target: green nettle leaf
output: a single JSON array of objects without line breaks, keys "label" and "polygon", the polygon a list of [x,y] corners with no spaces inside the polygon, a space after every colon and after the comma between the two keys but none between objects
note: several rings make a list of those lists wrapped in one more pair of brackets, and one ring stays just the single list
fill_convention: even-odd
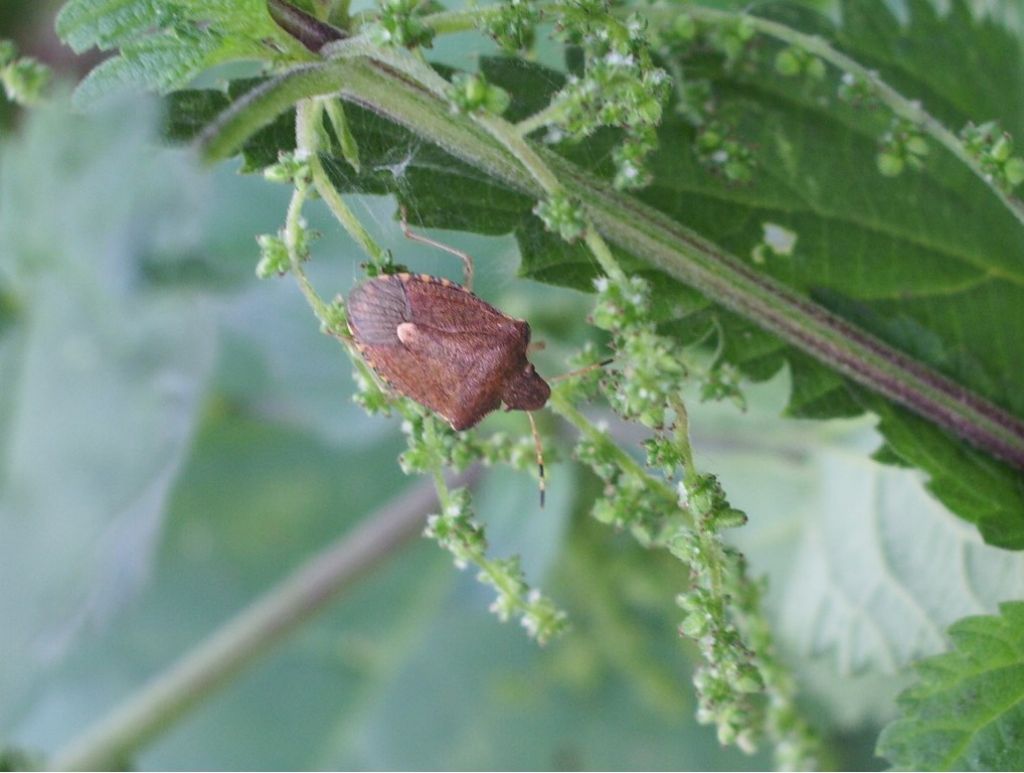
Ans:
[{"label": "green nettle leaf", "polygon": [[270,19],[265,0],[215,0],[211,2],[196,0],[71,0],[61,10],[55,26],[62,39],[78,53],[95,47],[103,51],[116,49],[120,52],[96,67],[77,88],[75,98],[80,105],[89,105],[108,93],[125,88],[145,89],[164,93],[183,86],[204,70],[226,62],[242,60],[272,61],[286,51],[293,59],[305,55],[301,46]]},{"label": "green nettle leaf", "polygon": [[756,515],[748,526],[730,535],[753,564],[768,571],[777,603],[779,639],[795,659],[830,654],[843,681],[835,686],[842,691],[846,676],[866,671],[896,675],[916,658],[937,653],[946,647],[945,628],[964,616],[996,612],[999,603],[1024,597],[1024,564],[1018,554],[983,544],[976,531],[951,518],[924,489],[919,472],[881,464],[865,456],[878,442],[878,435],[864,418],[826,424],[798,422],[778,417],[789,384],[781,376],[746,389],[747,409],[741,414],[733,405],[693,403],[688,411],[696,442],[702,446],[705,434],[714,440],[699,448],[701,459],[718,473],[734,505]]},{"label": "green nettle leaf", "polygon": [[[738,185],[719,175],[694,148],[699,134],[677,111],[666,111],[652,185],[640,194],[645,201],[928,365],[1017,414],[1024,413],[1024,399],[1014,385],[1024,354],[1023,268],[1024,232],[991,192],[960,163],[935,150],[922,170],[887,179],[876,172],[877,145],[891,122],[885,110],[857,107],[838,99],[839,74],[809,84],[775,76],[775,56],[782,47],[765,41],[741,69],[700,63],[713,81],[717,120],[740,146],[752,149],[756,171],[748,184]],[[724,335],[724,356],[755,381],[770,377],[788,362],[794,380],[788,414],[818,419],[874,412],[886,441],[876,458],[928,472],[930,491],[959,516],[976,523],[987,541],[1005,547],[1024,548],[1024,486],[1018,473],[910,413],[846,381],[817,362],[646,265],[640,256],[618,255],[628,271],[644,272],[653,283],[662,330],[692,342],[719,328]],[[411,132],[355,106],[348,115],[364,163],[357,174],[336,150],[323,159],[334,182],[344,191],[398,194],[414,224],[487,233],[515,232],[520,245],[524,276],[586,290],[599,270],[583,244],[566,245],[532,214],[533,201]],[[849,50],[913,96],[921,96],[952,124],[994,118],[1011,131],[1024,132],[1023,84],[1015,62],[1016,41],[994,23],[973,21],[960,10],[942,19],[913,2],[910,26],[902,27],[880,3],[870,2],[868,12],[851,3],[848,27],[830,31]],[[518,120],[536,109],[565,82],[562,74],[509,57],[481,60],[486,78],[512,95],[508,116]],[[562,143],[554,149],[606,179],[614,173],[608,152],[616,139],[605,131],[578,145]],[[254,136],[244,148],[247,168],[267,163],[292,144],[286,115]],[[930,41],[938,36],[959,50],[984,50],[987,54],[965,61],[931,55]],[[175,119],[196,128],[214,117],[213,112]],[[1005,83],[1006,100],[971,83]],[[886,27],[887,44],[874,40],[869,22]],[[969,71],[967,76],[940,76],[950,66]],[[813,16],[818,34],[830,32],[827,22]],[[905,61],[895,55],[905,47],[915,52]],[[188,92],[178,102],[203,98]]]},{"label": "green nettle leaf", "polygon": [[1024,768],[1024,602],[1002,604],[1000,616],[965,618],[949,629],[953,651],[917,663],[919,682],[902,694],[899,701],[905,715],[885,728],[879,740],[878,752],[900,769],[935,770],[1019,770]]},{"label": "green nettle leaf", "polygon": [[[1024,398],[1015,383],[1024,354],[1024,341],[1015,333],[1024,326],[1023,232],[1011,214],[964,165],[941,150],[912,146],[922,168],[889,178],[877,173],[878,146],[893,124],[887,110],[840,100],[841,73],[811,80],[778,76],[775,57],[785,48],[766,39],[746,53],[743,67],[699,55],[679,55],[676,65],[704,76],[713,90],[716,142],[752,168],[749,181],[738,185],[718,153],[707,153],[707,128],[698,133],[682,109],[665,111],[652,184],[639,195],[648,203],[924,363],[1010,411],[1024,415]],[[1018,473],[908,412],[846,381],[811,359],[665,276],[652,275],[664,330],[689,341],[721,329],[725,357],[752,379],[768,378],[788,361],[794,379],[791,415],[824,418],[874,412],[887,442],[876,458],[926,471],[931,492],[963,518],[976,523],[987,541],[1005,547],[1024,548],[1024,486]],[[1024,93],[1017,40],[992,21],[975,21],[958,1],[949,15],[937,16],[925,0],[910,3],[909,23],[903,27],[879,0],[844,5],[843,28],[803,13],[786,16],[840,42],[851,56],[874,68],[911,98],[918,98],[951,126],[993,120],[1017,135],[1024,133]],[[357,174],[336,149],[323,160],[334,182],[346,192],[397,193],[415,224],[492,233],[515,232],[521,246],[524,276],[587,290],[598,268],[582,245],[566,246],[534,217],[530,198],[373,112],[353,107],[348,117],[364,163]],[[482,60],[485,78],[511,95],[508,117],[518,120],[537,108],[565,82],[562,74],[509,58]],[[607,180],[613,173],[611,132],[600,132],[581,144],[560,143],[553,149]],[[247,169],[263,166],[294,145],[287,114],[252,137],[245,149]],[[189,93],[176,97],[173,133],[186,137],[214,117],[220,99]],[[79,45],[138,39],[120,29],[109,33],[79,21],[77,1],[65,11],[63,32]],[[643,256],[619,255],[628,270],[644,271]],[[951,56],[953,50],[986,52],[967,59]],[[77,38],[69,18],[91,32]],[[229,99],[249,85],[231,87]]]}]

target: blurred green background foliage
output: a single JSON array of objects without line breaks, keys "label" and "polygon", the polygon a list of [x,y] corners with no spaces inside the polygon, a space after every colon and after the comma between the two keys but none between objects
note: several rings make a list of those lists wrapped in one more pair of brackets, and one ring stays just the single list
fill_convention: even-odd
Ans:
[{"label": "blurred green background foliage", "polygon": [[[369,418],[353,403],[350,367],[336,343],[321,334],[292,281],[255,280],[256,236],[279,228],[289,192],[228,166],[199,170],[186,152],[159,147],[160,105],[130,96],[93,115],[76,114],[59,98],[26,114],[3,105],[0,157],[0,613],[0,739],[31,752],[51,752],[198,642],[292,568],[412,484],[394,462],[403,445],[396,420]],[[491,595],[430,542],[414,540],[311,623],[148,747],[133,765],[153,768],[760,769],[770,762],[719,748],[713,730],[694,721],[690,651],[674,634],[679,615],[671,600],[687,579],[679,564],[591,521],[586,510],[597,481],[568,458],[568,429],[546,415],[541,424],[549,448],[548,507],[539,511],[534,478],[506,470],[486,474],[476,498],[496,555],[522,554],[527,575],[569,611],[571,633],[543,649],[486,612]],[[877,729],[891,716],[901,668],[912,657],[942,648],[941,627],[966,614],[993,609],[995,599],[1022,597],[1024,574],[927,498],[913,473],[874,464],[863,453],[879,443],[870,422],[802,423],[778,419],[787,387],[783,377],[749,390],[750,411],[694,404],[695,443],[703,465],[720,473],[734,503],[754,517],[737,538],[757,574],[768,573],[782,643],[842,768],[870,768]],[[433,233],[476,256],[478,294],[512,314],[526,316],[550,346],[536,359],[545,374],[565,372],[564,353],[586,338],[586,296],[515,279],[518,257],[512,239]],[[62,49],[51,30],[57,3],[9,0],[0,7],[0,34],[55,67],[67,85],[89,67]],[[319,238],[309,273],[323,294],[345,293],[361,275],[358,253],[323,209],[308,209]],[[458,277],[451,258],[401,239],[391,199],[353,198],[353,205],[383,243],[415,270]],[[969,577],[933,585],[952,554],[966,556]],[[889,552],[923,529],[936,536],[913,556]],[[523,416],[495,415],[484,428],[528,432]],[[850,521],[876,524],[867,536],[851,540]],[[916,581],[933,590],[905,599]],[[889,579],[862,589],[861,575]],[[453,61],[475,53],[450,49]]]}]

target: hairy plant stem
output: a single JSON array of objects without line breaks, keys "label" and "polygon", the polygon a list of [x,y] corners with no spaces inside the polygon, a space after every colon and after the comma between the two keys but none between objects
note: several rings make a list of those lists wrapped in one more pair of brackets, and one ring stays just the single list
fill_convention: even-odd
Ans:
[{"label": "hairy plant stem", "polygon": [[[702,292],[711,300],[741,315],[858,383],[862,384],[1020,469],[1024,469],[1024,421],[906,355],[724,251],[662,213],[626,195],[549,151],[534,149],[570,195],[581,202],[601,237]],[[204,133],[200,141],[207,159],[229,156],[255,131],[304,97],[336,94],[404,127],[515,190],[540,198],[545,192],[519,160],[474,122],[450,112],[446,101],[387,65],[358,56],[298,67],[253,90],[225,111]]]},{"label": "hairy plant stem", "polygon": [[[124,769],[133,753],[164,731],[195,705],[224,686],[237,674],[334,600],[339,594],[421,532],[426,514],[436,506],[436,496],[429,482],[412,486],[409,491],[377,510],[347,534],[310,559],[163,672],[55,754],[46,767],[56,770],[83,770]],[[457,485],[467,485],[476,479],[479,471],[475,469],[456,477]]]},{"label": "hairy plant stem", "polygon": [[306,161],[310,167],[312,182],[316,190],[338,221],[374,264],[380,266],[386,262],[387,252],[379,246],[360,221],[344,201],[327,174],[319,155],[320,145],[318,137],[322,111],[327,106],[319,100],[304,100],[296,106],[296,148],[306,154]]},{"label": "hairy plant stem", "polygon": [[[520,132],[512,125],[502,119],[488,115],[474,116],[477,123],[485,128],[492,136],[515,156],[531,174],[549,197],[562,192],[563,188],[558,178]],[[584,236],[585,242],[606,275],[620,283],[625,281],[625,275],[599,231],[594,228],[593,224],[588,222],[585,228]]]},{"label": "hairy plant stem", "polygon": [[[650,486],[658,490],[666,499],[675,500],[677,495],[670,485],[660,478],[651,475],[605,431],[594,425],[565,395],[563,390],[556,387],[552,392],[548,403],[549,407],[568,421],[588,440],[599,445],[611,454],[619,468],[629,475],[647,479]],[[689,527],[693,526],[692,518],[687,511],[679,510],[680,523]]]},{"label": "hairy plant stem", "polygon": [[559,120],[565,115],[566,110],[564,105],[556,103],[551,103],[533,114],[515,124],[515,129],[521,136],[525,137],[534,131]]},{"label": "hairy plant stem", "polygon": [[[321,330],[339,340],[345,348],[354,366],[368,383],[377,383],[377,376],[357,353],[347,329],[340,329],[330,307],[316,291],[304,270],[298,244],[302,228],[301,213],[309,194],[306,183],[297,181],[287,210],[284,234],[284,240],[289,254],[290,270],[294,276],[302,293],[321,326]],[[320,106],[316,100],[307,100],[297,105],[297,148],[308,150],[316,148],[316,122],[320,117]],[[356,227],[348,232],[367,250],[356,234],[365,234],[366,243],[379,252],[367,251],[372,259],[381,252],[379,248],[344,202],[320,166],[326,196],[321,194],[337,217],[339,213],[331,203],[338,203],[341,214],[347,214]],[[317,178],[316,171],[310,163],[314,185]],[[310,151],[309,160],[319,160],[315,152]],[[339,217],[343,225],[349,230],[346,221]]]},{"label": "hairy plant stem", "polygon": [[[476,111],[469,114],[470,119],[489,134],[518,161],[548,197],[563,193],[563,187],[558,177],[525,138],[517,127],[501,118],[483,111]],[[402,49],[368,49],[364,41],[360,39],[351,39],[324,47],[324,54],[342,57],[370,54],[378,61],[407,75],[428,89],[437,98],[446,101],[449,84],[442,78],[423,60]],[[589,223],[585,230],[585,241],[606,274],[617,281],[622,281],[625,277],[617,261],[598,231]]]},{"label": "hairy plant stem", "polygon": [[[485,555],[481,555],[474,563],[481,577],[486,577],[493,588],[507,598],[521,599],[519,590],[510,584],[507,572],[501,570],[496,563]],[[437,464],[432,468],[431,473],[439,501],[441,514],[445,515],[452,502],[451,490],[444,477],[444,471],[441,465]],[[432,417],[427,420],[425,427],[425,435],[430,443],[437,439],[435,421]],[[520,601],[515,611],[519,613],[525,612],[525,607]]]}]

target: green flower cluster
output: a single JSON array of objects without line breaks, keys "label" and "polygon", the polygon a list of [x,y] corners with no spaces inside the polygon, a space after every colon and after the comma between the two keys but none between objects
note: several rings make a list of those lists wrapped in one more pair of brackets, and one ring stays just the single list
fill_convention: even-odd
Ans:
[{"label": "green flower cluster", "polygon": [[756,28],[750,19],[742,14],[710,25],[705,34],[705,38],[710,45],[724,55],[728,66],[735,67],[742,58],[756,33]]},{"label": "green flower cluster", "polygon": [[662,33],[665,42],[691,50],[702,48],[717,51],[725,58],[727,66],[734,67],[740,62],[756,32],[753,22],[744,15],[740,14],[726,20],[711,22],[699,20],[692,14],[684,11],[675,17]]},{"label": "green flower cluster", "polygon": [[0,40],[0,82],[8,99],[23,106],[30,106],[39,102],[42,98],[52,79],[52,72],[48,67],[31,57],[18,57],[16,44],[8,40]]},{"label": "green flower cluster", "polygon": [[424,11],[424,4],[417,0],[381,0],[380,12],[376,19],[368,25],[367,29],[373,42],[379,45],[409,48],[431,48],[435,33],[434,29],[422,21],[421,17]]},{"label": "green flower cluster", "polygon": [[[591,425],[576,410],[564,406],[559,391],[555,405],[584,432],[575,452],[605,482],[604,492],[592,511],[596,519],[630,531],[642,544],[664,547],[690,567],[691,587],[676,599],[685,613],[678,631],[695,642],[703,658],[694,675],[700,722],[715,725],[721,741],[751,752],[765,735],[773,741],[780,763],[790,768],[813,766],[817,740],[796,712],[793,686],[787,672],[775,659],[769,627],[761,607],[763,587],[749,578],[744,556],[721,540],[720,531],[745,524],[748,516],[731,505],[717,477],[696,470],[689,441],[687,414],[679,392],[684,378],[695,377],[713,385],[705,391],[712,396],[735,396],[734,388],[722,390],[727,377],[710,378],[719,369],[703,366],[693,352],[658,334],[651,320],[649,285],[638,276],[619,280],[602,279],[597,282],[598,297],[592,317],[593,324],[610,332],[616,356],[613,366],[602,373],[599,386],[618,414],[652,428],[656,433],[645,441],[646,468],[621,449],[603,427]],[[591,391],[589,386],[569,386],[565,388]]]},{"label": "green flower cluster", "polygon": [[437,541],[440,546],[452,554],[456,567],[463,569],[471,565],[478,567],[477,580],[495,589],[496,597],[490,608],[503,623],[516,616],[532,638],[542,645],[567,629],[567,616],[546,597],[527,583],[518,556],[505,559],[494,559],[487,556],[488,545],[484,527],[474,518],[468,491],[463,488],[447,491],[439,487],[443,512],[429,517],[424,535]]},{"label": "green flower cluster", "polygon": [[876,92],[876,88],[867,78],[844,71],[841,77],[837,93],[840,100],[859,107],[875,107],[879,104]]},{"label": "green flower cluster", "polygon": [[486,19],[484,29],[503,49],[511,53],[525,51],[531,49],[534,43],[536,27],[540,20],[541,13],[530,0],[509,0],[497,8],[496,12]]},{"label": "green flower cluster", "polygon": [[970,123],[961,131],[960,135],[969,153],[979,161],[985,173],[991,176],[1003,191],[1010,192],[1024,181],[1024,158],[1018,155],[1013,155],[1014,147],[1013,139],[1010,134],[1002,130],[997,122],[991,121],[978,125]]},{"label": "green flower cluster", "polygon": [[797,46],[787,46],[777,53],[774,62],[776,72],[785,77],[804,77],[814,81],[822,81],[826,74],[826,68],[824,63],[820,58]]},{"label": "green flower cluster", "polygon": [[624,418],[657,430],[664,429],[673,402],[677,400],[685,379],[691,372],[691,356],[670,339],[658,333],[650,315],[650,287],[644,279],[634,276],[619,282],[603,277],[596,281],[598,296],[591,318],[593,325],[612,333],[612,347],[615,352],[615,364],[608,372],[603,384],[606,397],[614,410]]},{"label": "green flower cluster", "polygon": [[[292,256],[286,238],[285,229],[281,228],[277,234],[262,234],[257,236],[257,241],[260,251],[260,257],[255,271],[258,278],[265,279],[274,276],[283,276],[292,269]],[[281,153],[277,162],[265,168],[262,175],[269,181],[301,187],[307,196],[312,192],[311,185],[312,174],[307,160],[298,152],[292,153]],[[306,221],[299,216],[296,220],[294,252],[299,263],[309,260],[310,245],[317,235],[306,227]]]},{"label": "green flower cluster", "polygon": [[609,4],[600,0],[570,0],[557,8],[556,35],[559,39],[582,50],[584,61],[583,74],[570,76],[566,85],[553,101],[557,117],[547,138],[552,141],[564,139],[581,140],[603,126],[622,129],[624,136],[612,153],[616,169],[614,184],[618,189],[633,189],[643,187],[651,181],[651,174],[645,167],[646,158],[657,146],[656,128],[661,119],[663,106],[670,92],[671,85],[668,73],[653,64],[646,34],[646,22],[638,14],[620,19],[611,14]]},{"label": "green flower cluster", "polygon": [[389,413],[394,410],[402,416],[402,430],[406,437],[407,447],[398,460],[405,474],[427,473],[434,476],[442,508],[441,513],[430,517],[424,534],[453,555],[456,567],[463,569],[472,564],[478,568],[477,580],[495,589],[496,597],[490,608],[503,622],[517,616],[530,636],[542,644],[561,633],[568,625],[567,616],[549,599],[527,583],[517,556],[500,560],[488,557],[488,544],[484,527],[474,518],[469,492],[464,488],[449,490],[440,472],[447,467],[462,471],[478,460],[488,465],[503,463],[519,469],[537,471],[532,441],[527,437],[515,440],[502,432],[480,439],[475,432],[456,432],[414,401],[383,391],[363,363],[359,360],[354,371],[358,390],[354,399],[371,413]]},{"label": "green flower cluster", "polygon": [[564,241],[571,242],[575,241],[584,235],[586,228],[586,222],[580,205],[560,190],[539,203],[532,210],[543,222],[548,230],[559,234]]},{"label": "green flower cluster", "polygon": [[929,154],[929,145],[922,131],[914,123],[902,118],[894,117],[890,129],[883,134],[880,141],[880,149],[876,160],[879,170],[884,176],[893,177],[900,175],[907,168],[920,171],[924,165],[924,158]]},{"label": "green flower cluster", "polygon": [[606,462],[601,462],[600,447],[593,445],[588,441],[582,441],[577,447],[577,455],[581,462],[592,463],[595,470],[600,466],[611,473],[604,478],[605,486],[602,496],[593,504],[592,515],[596,520],[619,529],[628,528],[635,538],[644,545],[657,544],[671,519],[679,515],[673,501],[665,489],[652,486],[646,476],[627,474],[620,468],[613,467],[609,469]]},{"label": "green flower cluster", "polygon": [[453,76],[449,97],[456,110],[463,113],[468,113],[481,110],[500,116],[508,108],[510,101],[510,96],[504,89],[489,83],[481,73],[458,73]]},{"label": "green flower cluster", "polygon": [[260,257],[255,270],[257,278],[264,279],[274,276],[283,276],[289,271],[291,266],[289,252],[284,240],[280,234],[261,234],[256,237],[260,252]]},{"label": "green flower cluster", "polygon": [[734,183],[748,183],[752,180],[756,162],[752,151],[745,145],[731,136],[731,132],[723,121],[712,120],[702,126],[697,134],[694,147],[699,161],[712,172],[720,174],[727,180]]},{"label": "green flower cluster", "polygon": [[721,744],[735,744],[746,752],[754,751],[765,724],[763,692],[765,686],[754,651],[740,631],[747,613],[759,614],[759,610],[742,610],[734,602],[735,597],[749,594],[745,587],[750,584],[741,554],[721,542],[717,535],[718,529],[741,525],[747,520],[745,514],[731,507],[715,477],[689,470],[679,485],[680,502],[693,516],[694,527],[680,529],[669,541],[668,549],[691,567],[692,588],[676,598],[685,615],[679,629],[681,635],[693,639],[701,651],[703,662],[695,672],[694,679],[699,705],[696,719],[703,724],[715,724]]}]

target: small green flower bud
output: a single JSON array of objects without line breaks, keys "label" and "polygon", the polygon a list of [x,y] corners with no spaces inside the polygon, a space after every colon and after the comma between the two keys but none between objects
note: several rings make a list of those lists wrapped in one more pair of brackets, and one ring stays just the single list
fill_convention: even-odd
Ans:
[{"label": "small green flower bud", "polygon": [[634,123],[653,125],[661,121],[663,110],[661,102],[657,97],[651,96],[640,102],[635,109]]},{"label": "small green flower bud", "polygon": [[1024,159],[1018,156],[1009,159],[1004,166],[1003,170],[1008,186],[1013,188],[1024,182]]},{"label": "small green flower bud", "polygon": [[276,183],[287,184],[292,183],[293,177],[293,169],[286,164],[278,163],[264,168],[263,172],[263,176],[267,181]]},{"label": "small green flower bud", "polygon": [[732,182],[743,183],[750,182],[753,177],[753,171],[750,165],[739,159],[730,159],[723,167],[723,171],[727,180]]},{"label": "small green flower bud", "polygon": [[774,64],[776,72],[785,77],[791,77],[799,74],[801,67],[798,50],[791,47],[782,50],[776,55]]},{"label": "small green flower bud", "polygon": [[699,134],[697,141],[699,149],[707,151],[716,149],[722,144],[722,138],[719,133],[711,129],[707,129]]},{"label": "small green flower bud", "polygon": [[751,664],[743,664],[739,666],[734,684],[737,690],[744,693],[758,693],[764,690],[764,682],[759,670]]},{"label": "small green flower bud", "polygon": [[37,103],[43,98],[44,92],[52,79],[52,72],[47,66],[30,57],[25,57],[5,65],[0,74],[4,89],[9,99],[21,105],[29,106]]},{"label": "small green flower bud", "polygon": [[715,532],[721,529],[736,528],[745,525],[748,521],[748,516],[741,510],[729,507],[715,511],[709,525]]},{"label": "small green flower bud", "polygon": [[263,234],[256,237],[260,250],[261,256],[256,268],[256,274],[258,278],[263,279],[276,275],[284,275],[290,268],[290,259],[287,247],[283,239],[278,236],[269,234]]},{"label": "small green flower bud", "polygon": [[881,174],[887,177],[895,177],[900,175],[904,168],[904,160],[899,156],[889,152],[879,153],[876,159],[877,166]]},{"label": "small green flower bud", "polygon": [[546,200],[538,203],[534,208],[533,212],[542,220],[549,231],[557,232],[566,241],[571,242],[583,236],[586,226],[580,206],[563,193],[559,192],[553,195]]},{"label": "small green flower bud", "polygon": [[841,77],[838,95],[841,100],[857,105],[870,105],[876,102],[874,87],[870,81],[866,79],[845,71]]},{"label": "small green flower bud", "polygon": [[1013,142],[1009,135],[1003,133],[995,142],[990,149],[989,154],[995,161],[1000,162],[1006,161],[1012,153],[1013,147]]},{"label": "small green flower bud", "polygon": [[906,147],[909,152],[916,156],[926,156],[929,152],[929,146],[926,140],[923,136],[917,134],[909,137],[906,143]]},{"label": "small green flower bud", "polygon": [[736,29],[737,36],[741,41],[746,42],[753,38],[756,32],[756,29],[752,20],[746,17],[742,17]]},{"label": "small green flower bud", "polygon": [[280,152],[278,162],[264,168],[263,173],[264,178],[271,182],[286,184],[307,184],[312,175],[304,153],[298,151],[293,153],[289,152]]},{"label": "small green flower bud", "polygon": [[735,740],[737,735],[737,731],[733,726],[725,724],[719,724],[717,727],[717,739],[722,746],[730,746]]},{"label": "small green flower bud", "polygon": [[467,102],[473,105],[479,105],[483,103],[487,93],[487,84],[481,76],[477,75],[471,75],[462,79],[463,94]]},{"label": "small green flower bud", "polygon": [[814,80],[820,81],[824,79],[826,75],[826,67],[823,61],[817,57],[810,57],[807,63],[806,68],[807,75]]},{"label": "small green flower bud", "polygon": [[511,101],[510,95],[503,89],[493,85],[489,85],[487,91],[483,104],[484,109],[495,115],[502,115],[508,108]]},{"label": "small green flower bud", "polygon": [[695,612],[688,615],[679,626],[679,630],[680,634],[688,638],[699,639],[707,633],[709,625],[708,619],[705,613]]},{"label": "small green flower bud", "polygon": [[458,111],[465,112],[471,112],[482,109],[486,110],[495,114],[501,114],[508,107],[510,100],[509,94],[499,87],[487,83],[486,79],[480,73],[458,73],[453,77],[450,95],[453,104]]}]

